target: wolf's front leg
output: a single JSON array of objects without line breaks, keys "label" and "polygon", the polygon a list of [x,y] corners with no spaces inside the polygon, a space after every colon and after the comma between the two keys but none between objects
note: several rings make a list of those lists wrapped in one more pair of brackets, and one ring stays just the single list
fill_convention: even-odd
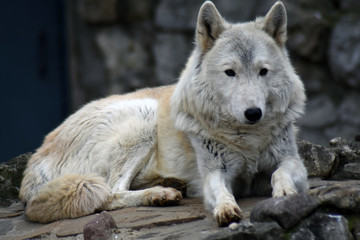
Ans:
[{"label": "wolf's front leg", "polygon": [[228,225],[232,222],[238,222],[242,217],[242,212],[235,199],[228,185],[224,174],[220,170],[216,170],[208,173],[204,179],[203,194],[204,192],[204,200],[206,205],[213,210],[214,216],[219,225],[223,227]]},{"label": "wolf's front leg", "polygon": [[212,139],[201,138],[197,136],[192,136],[191,141],[196,153],[198,168],[202,178],[203,184],[203,189],[204,203],[213,213],[215,218],[220,226],[226,226],[233,222],[238,222],[242,216],[242,212],[235,199],[232,192],[232,182],[234,173],[238,167],[234,167],[235,164],[233,160],[237,159],[238,155],[229,151],[224,144],[219,143]]},{"label": "wolf's front leg", "polygon": [[275,197],[279,197],[296,193],[306,193],[309,188],[307,177],[307,173],[306,169],[304,165],[298,156],[288,156],[282,160],[277,170],[272,174],[271,183],[273,189],[272,196]]}]

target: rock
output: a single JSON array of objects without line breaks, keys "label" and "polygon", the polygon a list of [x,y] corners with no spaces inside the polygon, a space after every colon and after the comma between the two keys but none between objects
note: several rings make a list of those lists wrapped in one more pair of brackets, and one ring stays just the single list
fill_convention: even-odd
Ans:
[{"label": "rock", "polygon": [[329,71],[325,71],[307,60],[302,58],[300,58],[295,60],[293,63],[294,67],[298,72],[299,73],[301,78],[304,83],[307,93],[316,94],[321,94],[328,85],[329,80],[330,76],[328,72]]},{"label": "rock", "polygon": [[197,18],[198,11],[203,1],[201,0],[162,0],[159,4],[156,10],[155,17],[155,24],[159,27],[168,30],[183,30],[192,31],[195,29]]},{"label": "rock", "polygon": [[0,200],[0,206],[7,206],[11,204],[14,200],[18,199],[18,192],[21,184],[23,172],[25,170],[28,159],[31,157],[32,153],[27,153],[19,156],[10,160],[11,161],[5,162],[0,164],[0,193],[1,191]]},{"label": "rock", "polygon": [[278,198],[272,198],[261,202],[255,205],[251,212],[250,220],[253,222],[276,221],[282,228],[289,229],[295,226],[303,219],[313,212],[318,206],[318,202],[315,197],[311,195],[301,194],[294,194],[292,195],[286,196]]},{"label": "rock", "polygon": [[236,0],[212,0],[221,14],[227,21],[234,22],[242,22],[247,21],[250,19],[254,19],[256,16],[256,8],[257,8],[259,4],[255,1],[251,0],[243,0],[240,2]]},{"label": "rock", "polygon": [[355,240],[360,240],[360,220],[358,219],[357,218],[354,222],[352,232]]},{"label": "rock", "polygon": [[332,124],[337,120],[336,109],[333,103],[331,98],[325,95],[321,95],[317,97],[312,99],[307,103],[306,110],[306,115],[302,118],[300,119],[299,124],[301,126],[316,128],[323,127]]},{"label": "rock", "polygon": [[324,132],[326,137],[326,139],[332,139],[336,137],[349,138],[347,139],[353,138],[356,133],[360,132],[360,131],[358,128],[358,126],[342,122],[344,123],[339,123],[332,126],[326,128]]},{"label": "rock", "polygon": [[[327,48],[327,44],[323,44],[328,42],[328,36],[330,35],[331,27],[329,20],[335,9],[331,2],[324,0],[317,1],[304,0],[300,1],[288,1],[284,2],[288,15],[288,34],[289,38],[287,44],[290,50],[298,55],[314,62],[321,62],[326,56]],[[262,2],[268,2],[263,0]]]},{"label": "rock", "polygon": [[79,0],[78,3],[78,10],[79,14],[82,18],[84,20],[90,23],[109,23],[114,22],[117,18],[117,0]]},{"label": "rock", "polygon": [[334,148],[341,148],[345,146],[349,143],[346,139],[339,137],[335,137],[337,138],[334,138],[329,141],[329,145]]},{"label": "rock", "polygon": [[[348,94],[342,102],[338,109],[337,115],[339,116],[341,121],[347,124],[350,124],[354,126],[360,126],[360,113],[359,108],[360,98],[360,94],[357,92],[353,91]],[[359,51],[360,49],[360,43],[359,45]],[[360,65],[360,61],[359,59],[359,63]],[[360,22],[359,25],[360,27]],[[341,135],[336,135],[339,136]]]},{"label": "rock", "polygon": [[104,211],[95,218],[89,222],[84,226],[83,235],[84,233],[84,240],[105,240],[109,238],[112,232],[112,228],[117,228],[116,224],[114,220],[110,214]]},{"label": "rock", "polygon": [[304,127],[300,126],[298,137],[298,139],[302,139],[308,141],[310,141],[315,144],[323,146],[327,146],[328,144],[329,138],[325,137],[325,135],[323,129],[307,127]]},{"label": "rock", "polygon": [[335,164],[336,156],[331,150],[321,146],[313,144],[304,140],[300,140],[296,143],[298,143],[298,148],[300,156],[304,159],[304,164],[307,169],[309,177],[328,177],[332,172],[334,164]]},{"label": "rock", "polygon": [[351,234],[348,227],[348,221],[343,216],[335,214],[331,214],[321,213],[317,212],[308,219],[301,224],[296,232],[292,234],[289,239],[292,240],[315,239],[338,240],[348,240],[352,239]]},{"label": "rock", "polygon": [[305,57],[318,62],[325,58],[326,50],[326,46],[322,43],[327,40],[330,33],[330,29],[323,15],[320,11],[312,10],[314,11],[305,11],[299,9],[289,12],[293,18],[299,18],[298,23],[295,23],[295,21],[289,21],[289,26],[288,30],[289,34],[289,39],[288,43],[289,49],[303,57]]},{"label": "rock", "polygon": [[[190,38],[189,39],[185,37],[181,34],[173,34],[164,33],[156,35],[156,42],[153,51],[156,61],[156,75],[157,81],[161,84],[166,84],[175,83],[180,75],[181,70],[185,65],[188,56],[192,48],[192,42]],[[171,59],[171,61],[168,60]]]},{"label": "rock", "polygon": [[[240,225],[239,229],[230,231],[220,231],[216,233],[201,239],[212,240],[219,240],[242,239],[251,240],[255,239],[262,240],[264,239],[269,240],[284,240],[286,239],[284,230],[275,222],[264,222],[260,223],[254,223],[250,229],[241,227],[242,223],[238,224]],[[187,237],[181,239],[192,239],[187,236]]]},{"label": "rock", "polygon": [[319,203],[319,206],[324,207],[329,207],[343,211],[360,212],[360,184],[354,184],[350,185],[345,182],[343,183],[330,186],[326,187],[322,187],[310,190],[309,192],[311,196],[315,197]]},{"label": "rock", "polygon": [[96,42],[103,54],[110,83],[109,94],[112,94],[124,92],[140,87],[143,75],[147,73],[147,67],[149,64],[149,57],[147,52],[141,42],[131,37],[120,27],[113,27],[99,32],[96,38]]},{"label": "rock", "polygon": [[341,0],[340,2],[340,6],[342,10],[344,10],[348,12],[352,12],[356,13],[360,12],[360,1],[356,0]]},{"label": "rock", "polygon": [[349,179],[360,179],[360,143],[356,142],[349,141],[341,138],[335,138],[328,143],[332,146],[333,150],[337,156],[337,167],[334,172],[330,177],[330,179],[338,180]]},{"label": "rock", "polygon": [[119,8],[118,18],[123,22],[130,24],[139,20],[142,21],[146,21],[150,19],[151,17],[154,5],[154,1],[152,0],[138,0],[134,1],[130,0],[120,0],[122,1],[118,1],[118,10]]},{"label": "rock", "polygon": [[339,21],[336,25],[331,36],[329,51],[329,62],[330,68],[334,76],[337,81],[342,82],[346,84],[350,87],[360,89],[360,73],[358,70],[360,67],[360,31],[357,30],[360,29],[360,16],[350,15],[344,15]]},{"label": "rock", "polygon": [[360,179],[360,163],[347,163],[349,164],[345,164],[342,170],[342,175],[340,178],[338,175],[338,178],[345,179]]}]

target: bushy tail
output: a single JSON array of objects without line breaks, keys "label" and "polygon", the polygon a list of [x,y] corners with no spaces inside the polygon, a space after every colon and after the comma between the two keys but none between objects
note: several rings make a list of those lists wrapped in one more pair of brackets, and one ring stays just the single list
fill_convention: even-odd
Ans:
[{"label": "bushy tail", "polygon": [[28,219],[35,222],[46,223],[61,219],[70,218],[75,218],[91,214],[96,210],[102,207],[107,200],[110,194],[110,189],[103,178],[95,175],[64,175],[45,184],[39,189],[35,195],[31,197],[26,206],[25,213]]}]

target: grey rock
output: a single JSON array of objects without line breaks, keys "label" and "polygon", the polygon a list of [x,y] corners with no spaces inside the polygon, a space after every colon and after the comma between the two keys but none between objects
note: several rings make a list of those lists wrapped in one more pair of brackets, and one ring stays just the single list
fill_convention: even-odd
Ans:
[{"label": "grey rock", "polygon": [[344,10],[348,12],[352,12],[357,13],[360,11],[360,1],[356,0],[341,0],[340,2],[340,6],[342,10]]},{"label": "grey rock", "polygon": [[86,21],[92,23],[105,23],[114,22],[117,18],[117,4],[118,0],[79,0],[78,3],[78,11],[80,16]]},{"label": "grey rock", "polygon": [[[208,240],[223,240],[238,239],[251,240],[255,239],[260,240],[282,240],[286,239],[284,230],[275,222],[264,222],[260,223],[256,222],[251,230],[247,229],[240,228],[236,231],[228,231],[222,230],[203,239]],[[183,239],[189,239],[188,237]]]},{"label": "grey rock", "polygon": [[309,177],[328,177],[332,172],[333,168],[336,163],[336,156],[333,151],[329,149],[322,146],[313,144],[304,140],[299,140],[297,143],[300,156],[303,158],[305,166],[307,169]]},{"label": "grey rock", "polygon": [[355,175],[356,175],[356,177],[351,179],[358,179],[360,174],[360,163],[349,163],[344,165],[344,171],[346,171]]},{"label": "grey rock", "polygon": [[321,213],[318,212],[314,214],[300,225],[297,231],[290,236],[290,240],[312,239],[341,240],[348,240],[352,239],[351,234],[348,227],[348,221],[343,216],[335,214],[331,214]]},{"label": "grey rock", "polygon": [[360,220],[358,219],[357,218],[354,222],[352,232],[355,240],[360,240]]},{"label": "grey rock", "polygon": [[[279,240],[286,239],[286,236],[284,231],[283,230],[277,223],[273,222],[268,222],[270,223],[256,223],[254,224],[256,229],[256,235],[252,238],[247,238],[250,240],[250,239],[269,240]],[[235,239],[246,239],[246,234],[244,238],[232,238]]]},{"label": "grey rock", "polygon": [[328,139],[332,139],[336,137],[340,137],[349,139],[353,139],[358,132],[360,132],[359,127],[348,123],[338,123],[334,125],[326,128],[325,127],[324,134],[327,140]]},{"label": "grey rock", "polygon": [[231,22],[242,22],[254,19],[256,16],[256,10],[259,4],[255,1],[251,0],[242,0],[241,2],[236,0],[213,0],[213,4],[214,3],[221,14],[225,19]]},{"label": "grey rock", "polygon": [[[72,57],[76,58],[77,62],[75,63],[76,67],[76,72],[72,83],[75,91],[71,94],[74,100],[73,105],[74,109],[80,108],[83,104],[88,102],[101,96],[107,95],[107,84],[105,84],[104,76],[106,76],[105,65],[98,47],[94,39],[93,30],[88,28],[83,27],[79,28],[78,32],[74,33],[76,38],[78,39],[78,43],[76,46],[76,54]],[[82,22],[81,24],[87,25]]]},{"label": "grey rock", "polygon": [[289,49],[299,55],[314,62],[321,62],[326,56],[327,48],[327,44],[323,44],[328,42],[328,37],[330,34],[330,28],[329,15],[335,10],[333,6],[329,1],[325,0],[315,1],[303,0],[301,1],[286,1],[285,4],[288,14],[288,33],[289,39],[287,42]]},{"label": "grey rock", "polygon": [[342,179],[360,179],[360,162],[356,163],[351,163],[345,164],[342,171],[343,171],[343,175]]},{"label": "grey rock", "polygon": [[250,218],[251,222],[257,222],[276,221],[282,228],[289,229],[295,226],[303,219],[314,211],[318,206],[318,202],[316,198],[312,195],[300,194],[296,194],[277,198],[272,198],[261,202],[255,205],[251,212]]},{"label": "grey rock", "polygon": [[[354,126],[360,126],[360,113],[359,109],[360,99],[360,93],[355,91],[351,91],[345,98],[342,102],[338,110],[338,114],[340,118],[341,121],[347,124],[350,124]],[[337,135],[340,136],[342,135]]]},{"label": "grey rock", "polygon": [[11,204],[14,200],[18,199],[18,193],[22,179],[23,172],[25,169],[28,159],[31,157],[32,153],[26,153],[14,158],[7,162],[0,164],[0,206],[7,206]]},{"label": "grey rock", "polygon": [[10,220],[6,219],[4,220],[0,220],[0,236],[3,235],[8,234],[6,233],[10,231],[14,228],[14,224]]},{"label": "grey rock", "polygon": [[299,129],[298,137],[299,139],[303,139],[307,141],[309,141],[315,144],[323,146],[328,146],[328,144],[329,138],[325,136],[324,132],[322,129],[316,128],[306,127],[300,126]]},{"label": "grey rock", "polygon": [[352,179],[360,179],[359,169],[360,161],[360,144],[357,142],[350,141],[340,138],[336,138],[330,141],[330,145],[332,146],[333,150],[337,156],[337,166],[334,172],[330,178],[335,180]]},{"label": "grey rock", "polygon": [[192,49],[192,43],[191,38],[187,38],[181,34],[172,34],[165,33],[156,35],[156,41],[154,46],[153,51],[156,61],[156,75],[157,81],[161,84],[168,84],[176,82],[180,74],[181,70],[185,65],[187,59]]},{"label": "grey rock", "polygon": [[152,0],[135,0],[137,1],[129,0],[120,0],[122,1],[118,1],[118,10],[119,8],[118,18],[122,21],[127,23],[131,23],[139,21],[147,21],[151,19],[151,16],[153,11],[154,5],[154,1]]},{"label": "grey rock", "polygon": [[[157,26],[161,28],[166,30],[189,31],[193,31],[196,26],[198,12],[201,5],[204,1],[200,0],[162,0],[156,10],[156,15],[155,22]],[[250,0],[245,0],[240,2],[235,0],[213,0],[214,5],[215,4],[221,15],[231,22],[239,22],[246,21],[252,19],[256,16],[256,12],[257,2]]]},{"label": "grey rock", "polygon": [[317,239],[313,232],[309,229],[304,227],[300,228],[295,233],[291,234],[290,238],[288,239],[293,240],[315,240]]},{"label": "grey rock", "polygon": [[360,16],[347,15],[342,17],[336,25],[331,36],[329,51],[329,62],[330,68],[334,76],[337,81],[345,83],[350,87],[354,87],[360,90],[360,73],[358,70],[360,67],[360,31],[357,30],[360,29]]},{"label": "grey rock", "polygon": [[108,213],[105,211],[98,215],[84,226],[83,234],[84,236],[84,240],[105,240],[110,238],[112,232],[112,228],[116,228],[117,227],[115,222],[112,216]]},{"label": "grey rock", "polygon": [[299,124],[301,126],[316,128],[323,127],[332,124],[337,120],[336,109],[333,103],[331,98],[324,94],[309,100],[306,107],[306,115],[305,115],[300,119]]},{"label": "grey rock", "polygon": [[337,209],[350,211],[353,212],[360,212],[360,185],[349,185],[345,183],[332,185],[327,187],[322,187],[310,190],[310,195],[316,198],[319,203],[321,207],[329,207]]},{"label": "grey rock", "polygon": [[297,59],[297,60],[293,62],[295,68],[298,72],[299,73],[301,78],[304,83],[306,91],[309,93],[315,94],[319,94],[324,91],[324,88],[329,85],[328,84],[330,76],[328,72],[323,70],[324,69],[320,68],[307,60],[303,59]]},{"label": "grey rock", "polygon": [[162,0],[159,4],[156,10],[155,17],[155,24],[159,27],[168,30],[194,30],[196,25],[198,11],[203,1],[201,0]]},{"label": "grey rock", "polygon": [[147,52],[141,42],[136,39],[129,36],[129,34],[119,27],[113,27],[99,32],[96,37],[96,42],[100,49],[104,57],[106,69],[109,77],[109,90],[108,94],[112,94],[119,93],[138,88],[141,84],[143,75],[147,73],[147,67],[149,64],[149,57]]}]

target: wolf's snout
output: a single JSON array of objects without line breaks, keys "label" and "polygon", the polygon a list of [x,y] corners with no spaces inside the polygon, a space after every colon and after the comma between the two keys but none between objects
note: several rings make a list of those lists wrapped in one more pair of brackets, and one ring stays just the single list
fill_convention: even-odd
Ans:
[{"label": "wolf's snout", "polygon": [[260,108],[250,108],[245,111],[245,116],[248,121],[249,124],[254,124],[260,120],[262,116],[262,112]]}]

